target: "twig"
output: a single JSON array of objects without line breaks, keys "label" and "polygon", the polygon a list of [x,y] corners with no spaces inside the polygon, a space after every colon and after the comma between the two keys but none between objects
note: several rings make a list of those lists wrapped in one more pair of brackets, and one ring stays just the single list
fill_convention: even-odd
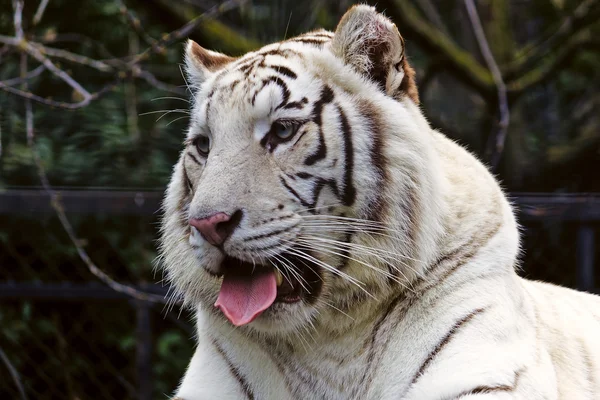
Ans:
[{"label": "twig", "polygon": [[[133,78],[130,77],[124,81],[124,89],[126,114],[128,129],[131,139],[136,143],[140,138],[140,132],[138,122],[137,99],[135,83]],[[135,33],[130,31],[129,34],[129,54],[135,54],[139,52],[139,38]]]},{"label": "twig", "polygon": [[14,18],[13,16],[15,31],[15,36],[16,40],[21,41],[24,37],[24,33],[22,23],[22,15],[24,4],[23,0],[14,0],[12,1],[14,12]]},{"label": "twig", "polygon": [[450,35],[449,31],[443,21],[435,5],[431,0],[418,0],[417,2],[430,21],[442,32],[449,37]]},{"label": "twig", "polygon": [[116,0],[116,3],[119,5],[120,11],[125,17],[128,23],[135,32],[148,44],[153,47],[158,46],[158,41],[150,36],[143,28],[142,24],[139,18],[132,13],[127,7],[122,0]]},{"label": "twig", "polygon": [[92,95],[85,89],[76,81],[72,78],[64,71],[59,68],[46,57],[34,46],[28,43],[23,43],[24,48],[30,55],[41,63],[46,66],[46,68],[57,76],[70,86],[77,92],[82,95],[85,100]]},{"label": "twig", "polygon": [[85,98],[89,97],[91,94],[65,72],[59,68],[50,60],[44,56],[37,46],[28,42],[24,39],[21,40],[3,35],[0,35],[0,42],[19,47],[20,49],[25,51],[34,58],[44,65],[49,70],[79,93]]},{"label": "twig", "polygon": [[177,30],[171,32],[156,42],[156,46],[153,46],[133,58],[129,62],[130,65],[138,63],[148,58],[152,53],[156,53],[162,51],[162,48],[172,43],[173,41],[181,39],[188,36],[193,30],[205,20],[227,12],[240,6],[248,0],[227,0],[217,6],[216,5],[202,14],[194,18]]},{"label": "twig", "polygon": [[8,369],[10,374],[18,389],[20,396],[21,400],[27,400],[27,397],[24,388],[22,384],[18,373],[1,347],[0,350],[0,358]]},{"label": "twig", "polygon": [[500,71],[491,51],[483,29],[473,0],[464,0],[465,4],[474,33],[482,54],[491,73],[497,89],[498,103],[500,118],[498,124],[498,130],[495,136],[495,146],[492,150],[490,159],[492,170],[496,169],[504,149],[504,144],[510,120],[510,116],[507,97],[507,90]]},{"label": "twig", "polygon": [[19,85],[25,81],[28,81],[38,76],[45,70],[45,65],[41,65],[36,68],[26,73],[25,76],[24,76],[16,78],[7,79],[9,80],[0,81],[0,85],[11,86]]},{"label": "twig", "polygon": [[112,90],[118,85],[121,80],[120,76],[114,81],[106,85],[98,91],[91,94],[82,101],[73,103],[56,101],[39,96],[27,91],[21,90],[4,84],[0,81],[0,89],[4,90],[9,93],[17,95],[26,99],[35,101],[42,104],[53,107],[71,110],[79,109],[88,105],[93,101]]},{"label": "twig", "polygon": [[600,14],[599,0],[584,0],[576,7],[574,11],[556,26],[554,26],[537,40],[532,43],[527,45],[517,52],[515,59],[505,70],[507,79],[514,75],[518,75],[523,70],[528,68],[530,64],[535,62],[549,54],[561,49],[565,45],[564,43],[570,41],[580,30],[585,29],[588,25],[597,21]]},{"label": "twig", "polygon": [[144,80],[151,85],[158,89],[171,92],[177,94],[181,95],[185,95],[186,93],[185,89],[177,86],[168,84],[161,81],[156,78],[153,74],[148,71],[142,70],[140,69],[136,72],[134,68],[134,76],[138,77]]},{"label": "twig", "polygon": [[33,46],[37,48],[41,53],[54,57],[61,58],[71,62],[91,67],[100,71],[105,72],[109,72],[114,71],[114,67],[102,61],[92,59],[88,57],[70,52],[62,49],[58,49],[44,46],[41,44],[32,42],[28,42]]},{"label": "twig", "polygon": [[42,18],[46,8],[49,2],[49,0],[42,0],[40,3],[36,12],[33,19],[33,24],[34,26],[38,24],[40,22]]},{"label": "twig", "polygon": [[[77,33],[66,33],[60,34],[52,35],[48,37],[36,37],[37,42],[45,44],[49,43],[68,42],[73,42],[87,46],[96,48],[101,54],[103,58],[110,59],[114,59],[118,58],[108,50],[104,44],[85,35]],[[107,60],[103,60],[104,62],[108,62]]]}]

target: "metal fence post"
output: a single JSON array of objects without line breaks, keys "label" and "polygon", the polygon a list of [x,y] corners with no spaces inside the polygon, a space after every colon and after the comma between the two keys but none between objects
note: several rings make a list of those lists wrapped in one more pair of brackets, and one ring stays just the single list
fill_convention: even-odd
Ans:
[{"label": "metal fence post", "polygon": [[594,269],[594,246],[595,238],[593,225],[583,223],[578,227],[577,238],[577,250],[576,254],[577,266],[576,276],[577,280],[577,288],[584,291],[591,291],[594,287],[595,282]]},{"label": "metal fence post", "polygon": [[138,386],[138,400],[152,400],[153,387],[152,364],[152,353],[153,347],[151,325],[151,304],[147,302],[139,300],[133,301],[136,311],[136,367]]}]

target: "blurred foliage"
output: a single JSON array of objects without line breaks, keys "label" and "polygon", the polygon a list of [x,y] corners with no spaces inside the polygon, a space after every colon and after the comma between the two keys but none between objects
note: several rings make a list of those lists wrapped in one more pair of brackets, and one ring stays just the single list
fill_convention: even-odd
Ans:
[{"label": "blurred foliage", "polygon": [[[597,0],[587,14],[569,26],[573,33],[560,37],[560,28],[582,2],[578,0],[478,0],[477,5],[493,52],[507,79],[523,84],[522,77],[537,82],[510,94],[511,118],[506,145],[497,175],[509,191],[600,191],[600,50],[600,14]],[[179,87],[182,94],[173,94],[138,78],[126,77],[114,90],[79,111],[69,111],[33,103],[37,150],[53,186],[120,188],[164,188],[180,150],[187,123],[188,96],[180,69],[183,38],[141,63],[144,69],[166,84]],[[133,308],[118,302],[65,303],[14,301],[0,308],[0,345],[24,377],[32,398],[134,398],[135,392]],[[476,77],[455,68],[458,64],[473,68],[484,65],[461,0],[391,0],[371,2],[395,20],[406,41],[408,58],[417,71],[423,109],[432,124],[485,160],[497,114],[494,88],[476,86]],[[149,47],[143,36],[134,33],[116,0],[51,0],[39,26],[30,26],[38,2],[26,0],[23,18],[30,39],[97,60],[124,59]],[[235,55],[321,26],[332,31],[343,12],[351,5],[351,1],[321,1],[251,0],[215,19],[202,22],[190,36],[205,47]],[[0,217],[0,281],[81,282],[95,280],[78,258],[56,218],[48,216],[32,218]],[[120,281],[140,283],[160,280],[151,267],[155,254],[156,218],[75,217],[73,222],[84,247],[98,266]],[[40,186],[26,138],[24,100],[0,90],[0,189],[17,186]],[[155,399],[173,390],[191,354],[191,333],[174,317],[159,308],[153,310],[155,345],[153,363]],[[530,231],[525,235],[527,276],[573,285],[572,273],[559,266],[573,263],[575,249],[564,244],[573,234],[573,227],[553,226],[546,230]],[[125,2],[147,36],[158,40],[219,2],[208,0],[129,0]],[[47,71],[29,81],[29,91],[44,97],[76,102],[78,94]],[[91,92],[98,91],[115,76],[55,58],[54,62]],[[20,75],[20,59],[17,49],[0,44],[0,82]],[[11,0],[0,0],[0,35],[14,36]],[[15,398],[14,384],[0,385],[0,398]],[[443,53],[435,40],[445,39],[459,51]],[[572,51],[560,63],[552,62],[564,50]],[[38,64],[30,60],[27,70],[32,71]],[[94,393],[100,381],[106,387]],[[422,19],[417,24],[406,16]],[[33,371],[36,362],[44,367]]]}]

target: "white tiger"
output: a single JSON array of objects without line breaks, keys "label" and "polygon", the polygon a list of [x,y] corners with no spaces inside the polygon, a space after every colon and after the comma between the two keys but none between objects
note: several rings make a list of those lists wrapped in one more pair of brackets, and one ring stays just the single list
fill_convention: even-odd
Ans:
[{"label": "white tiger", "polygon": [[197,348],[175,397],[186,400],[211,399],[472,399],[600,399],[600,298],[520,278],[516,274],[519,237],[514,215],[498,184],[478,160],[429,126],[419,108],[414,75],[404,56],[404,42],[394,24],[369,6],[355,6],[344,15],[334,34],[320,30],[267,46],[236,59],[204,49],[190,40],[186,50],[186,64],[194,97],[186,146],[174,170],[164,204],[161,251],[168,278],[186,302],[197,310]]}]

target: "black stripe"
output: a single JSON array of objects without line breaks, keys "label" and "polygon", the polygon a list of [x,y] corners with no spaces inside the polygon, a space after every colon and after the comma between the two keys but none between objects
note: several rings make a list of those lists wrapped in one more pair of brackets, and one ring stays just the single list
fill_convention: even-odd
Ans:
[{"label": "black stripe", "polygon": [[334,94],[329,86],[325,86],[322,90],[320,99],[314,104],[312,115],[314,123],[319,127],[319,143],[316,152],[306,158],[304,162],[305,165],[312,165],[319,160],[326,158],[327,151],[322,129],[322,112],[325,105],[332,102],[334,98]]},{"label": "black stripe", "polygon": [[302,102],[294,101],[295,102],[291,102],[284,106],[285,109],[291,109],[293,108],[298,109],[302,109],[304,108],[304,104]]},{"label": "black stripe", "polygon": [[261,239],[266,238],[290,231],[291,230],[298,226],[298,223],[288,227],[257,235],[245,238],[242,239],[246,242],[247,242]]},{"label": "black stripe", "polygon": [[202,165],[196,157],[192,154],[188,152],[187,155],[188,156],[192,159],[192,161],[201,166],[202,166]]},{"label": "black stripe", "polygon": [[341,121],[343,135],[344,141],[345,161],[344,182],[343,180],[344,194],[342,200],[346,206],[350,206],[355,202],[356,196],[356,190],[354,186],[352,176],[353,176],[354,158],[354,151],[352,141],[352,133],[347,119],[343,110],[338,105],[338,109]]},{"label": "black stripe", "polygon": [[208,126],[209,126],[209,110],[213,97],[214,96],[217,89],[218,88],[214,87],[213,88],[209,93],[207,97],[206,103],[205,116],[205,125]]},{"label": "black stripe", "polygon": [[177,220],[183,229],[189,228],[187,215],[184,211],[190,199],[193,189],[192,183],[188,176],[187,171],[185,166],[185,162],[183,162],[182,165],[183,166],[182,171],[183,177],[186,184],[184,187],[184,193],[179,199],[177,205],[177,210],[179,213]]},{"label": "black stripe", "polygon": [[186,195],[191,194],[193,187],[192,183],[188,175],[187,170],[185,166],[185,163],[182,163],[183,169],[183,174],[186,184],[188,190],[186,194]]},{"label": "black stripe", "polygon": [[346,234],[344,242],[348,244],[342,251],[341,254],[342,260],[342,264],[337,267],[339,270],[343,270],[347,267],[350,257],[350,244],[353,236],[352,232],[346,230]]},{"label": "black stripe", "polygon": [[268,77],[270,78],[265,78],[262,82],[261,88],[256,91],[253,96],[251,102],[254,106],[257,95],[267,86],[273,83],[277,85],[281,88],[283,97],[282,102],[275,108],[278,109],[286,105],[288,101],[290,96],[290,92],[288,88],[286,83],[280,78],[275,76]]},{"label": "black stripe", "polygon": [[284,57],[291,55],[301,56],[301,53],[291,49],[283,49],[278,48],[266,51],[265,51],[258,54],[260,56],[261,56],[265,57],[269,55],[278,55]]},{"label": "black stripe", "polygon": [[309,32],[304,35],[299,36],[301,37],[303,36],[318,37],[333,38],[334,34],[330,32],[324,31],[315,31],[313,32]]},{"label": "black stripe", "polygon": [[301,179],[309,179],[313,177],[313,175],[309,173],[305,172],[297,172],[295,176]]},{"label": "black stripe", "polygon": [[289,42],[300,43],[316,45],[321,46],[324,44],[329,42],[329,40],[320,40],[316,39],[304,38],[300,37],[300,38],[289,40]]},{"label": "black stripe", "polygon": [[255,398],[252,390],[249,384],[245,378],[241,373],[237,367],[231,362],[223,348],[219,345],[215,339],[212,339],[212,342],[216,349],[223,358],[227,364],[229,368],[231,373],[237,380],[241,387],[243,392],[248,400],[254,400]]},{"label": "black stripe", "polygon": [[520,377],[524,369],[522,369],[515,372],[514,381],[512,385],[482,385],[474,388],[467,391],[464,391],[451,399],[457,400],[461,399],[461,398],[477,394],[485,394],[499,392],[510,392],[514,391],[517,387]]},{"label": "black stripe", "polygon": [[284,178],[280,176],[280,181],[285,188],[295,197],[296,197],[303,206],[308,207],[311,205],[305,201],[292,187],[288,185]]},{"label": "black stripe", "polygon": [[[356,385],[352,393],[348,398],[354,399],[363,398],[359,394],[362,390],[363,394],[369,390],[373,380],[374,372],[377,370],[389,343],[396,324],[403,319],[403,315],[395,316],[391,316],[400,305],[404,303],[403,300],[408,300],[409,302],[402,310],[408,309],[415,300],[407,297],[403,294],[399,294],[388,302],[385,310],[381,310],[380,316],[374,327],[368,340],[363,346],[368,348],[368,353],[363,374],[359,381],[362,385]],[[397,398],[404,398],[402,396]]]},{"label": "black stripe", "polygon": [[[360,102],[359,107],[361,114],[369,123],[369,132],[372,142],[370,151],[371,161],[377,173],[376,181],[373,188],[382,188],[387,186],[389,182],[389,178],[387,168],[387,162],[383,150],[383,143],[382,136],[383,126],[379,114],[371,103],[365,102]],[[365,209],[365,219],[374,221],[381,222],[386,212],[387,207],[382,190],[376,190],[375,195]]]},{"label": "black stripe", "polygon": [[278,65],[269,65],[264,67],[269,68],[270,68],[279,73],[288,77],[292,79],[296,79],[297,78],[297,74],[288,68],[284,66]]},{"label": "black stripe", "polygon": [[321,192],[324,186],[329,186],[332,190],[334,195],[339,199],[341,199],[340,191],[336,182],[334,179],[326,179],[321,177],[317,177],[314,186],[313,185],[312,202],[311,207],[315,207],[318,201]]},{"label": "black stripe", "polygon": [[421,376],[423,376],[426,370],[431,363],[434,359],[443,349],[451,340],[454,335],[466,324],[470,322],[476,315],[480,314],[486,310],[485,308],[479,308],[471,312],[457,321],[455,323],[448,332],[433,349],[423,362],[419,368],[411,381],[411,385],[415,384]]}]

